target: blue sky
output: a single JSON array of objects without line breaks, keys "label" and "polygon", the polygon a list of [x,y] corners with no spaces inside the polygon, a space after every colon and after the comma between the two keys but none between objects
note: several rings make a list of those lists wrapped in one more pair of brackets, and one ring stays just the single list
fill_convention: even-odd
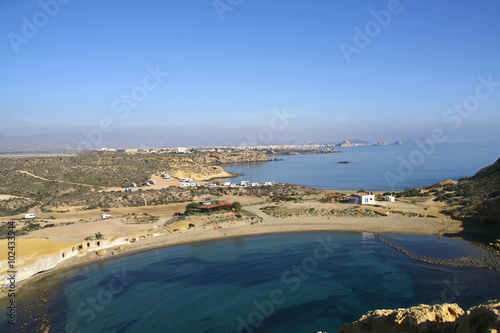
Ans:
[{"label": "blue sky", "polygon": [[[271,127],[274,140],[300,140],[335,141],[352,136],[371,141],[392,141],[404,136],[429,136],[434,128],[443,128],[451,141],[500,141],[500,86],[494,86],[487,96],[466,116],[449,112],[447,121],[442,118],[448,109],[474,95],[481,76],[494,82],[500,82],[500,1],[409,1],[313,1],[300,0],[142,1],[52,0],[30,1],[5,0],[0,3],[0,112],[1,116],[0,135],[71,131],[77,137],[83,137],[82,130],[98,130],[102,120],[113,128],[102,132],[105,138],[115,132],[126,133],[148,130],[168,136],[184,132],[188,137],[225,136],[239,140]],[[294,117],[277,131],[270,125],[276,110],[285,110]],[[139,97],[125,114],[122,96],[133,92]],[[356,27],[370,35],[368,45],[356,44]],[[156,81],[145,78],[154,70],[169,74]],[[358,49],[347,58],[340,46],[348,44]],[[373,11],[386,20],[383,25],[376,22]],[[144,92],[144,79],[153,87]],[[26,25],[32,25],[38,30],[34,34]],[[462,118],[458,127],[456,117]]]}]

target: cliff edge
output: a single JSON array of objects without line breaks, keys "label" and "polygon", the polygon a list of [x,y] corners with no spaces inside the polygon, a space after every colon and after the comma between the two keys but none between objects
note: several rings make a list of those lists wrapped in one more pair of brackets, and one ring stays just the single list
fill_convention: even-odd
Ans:
[{"label": "cliff edge", "polygon": [[359,320],[349,324],[344,324],[337,333],[399,333],[401,332],[412,333],[500,333],[500,300],[492,300],[464,311],[458,304],[419,305],[415,307],[392,310],[380,310],[370,311]]}]

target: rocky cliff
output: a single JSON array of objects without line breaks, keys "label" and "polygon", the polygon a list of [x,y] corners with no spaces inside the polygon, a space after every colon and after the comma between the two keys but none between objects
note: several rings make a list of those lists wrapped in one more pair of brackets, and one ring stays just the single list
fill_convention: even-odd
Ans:
[{"label": "rocky cliff", "polygon": [[268,157],[267,155],[260,151],[239,151],[230,153],[224,152],[203,152],[197,153],[192,157],[193,161],[200,163],[207,164],[222,164],[235,163],[258,162],[262,162],[276,160],[276,159]]},{"label": "rocky cliff", "polygon": [[353,323],[344,325],[337,333],[399,333],[401,332],[412,333],[481,333],[485,332],[492,333],[496,333],[500,332],[500,300],[493,300],[477,306],[465,311],[456,304],[426,305],[419,305],[414,307],[392,310],[380,310],[370,311],[359,320]]}]

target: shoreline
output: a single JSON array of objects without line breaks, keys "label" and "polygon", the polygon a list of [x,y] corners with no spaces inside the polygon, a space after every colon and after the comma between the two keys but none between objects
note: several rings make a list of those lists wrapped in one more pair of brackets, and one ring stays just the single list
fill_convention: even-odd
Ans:
[{"label": "shoreline", "polygon": [[[303,217],[299,220],[291,218],[275,218],[269,217],[262,224],[233,226],[215,230],[211,229],[198,229],[181,233],[166,234],[159,236],[141,239],[134,243],[128,243],[124,245],[111,247],[98,255],[96,250],[81,256],[71,257],[49,270],[37,273],[24,280],[17,282],[17,288],[21,292],[35,282],[48,276],[75,268],[120,257],[168,247],[244,237],[274,234],[317,232],[365,232],[375,234],[385,232],[407,234],[442,236],[444,232],[454,233],[463,231],[462,222],[431,218],[408,217],[352,218],[339,218],[331,219],[323,218]],[[0,299],[5,298],[6,293],[1,292]],[[396,224],[379,222],[394,222],[394,218],[398,220]],[[462,239],[462,237],[448,237]]]}]

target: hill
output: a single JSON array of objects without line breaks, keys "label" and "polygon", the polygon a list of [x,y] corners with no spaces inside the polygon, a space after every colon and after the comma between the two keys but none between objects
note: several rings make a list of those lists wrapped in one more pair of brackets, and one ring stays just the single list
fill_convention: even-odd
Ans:
[{"label": "hill", "polygon": [[495,163],[480,170],[473,176],[460,179],[458,183],[448,182],[443,182],[435,184],[427,188],[437,196],[435,200],[445,202],[454,208],[450,207],[446,212],[454,218],[478,223],[489,224],[491,223],[500,224],[500,158]]}]

